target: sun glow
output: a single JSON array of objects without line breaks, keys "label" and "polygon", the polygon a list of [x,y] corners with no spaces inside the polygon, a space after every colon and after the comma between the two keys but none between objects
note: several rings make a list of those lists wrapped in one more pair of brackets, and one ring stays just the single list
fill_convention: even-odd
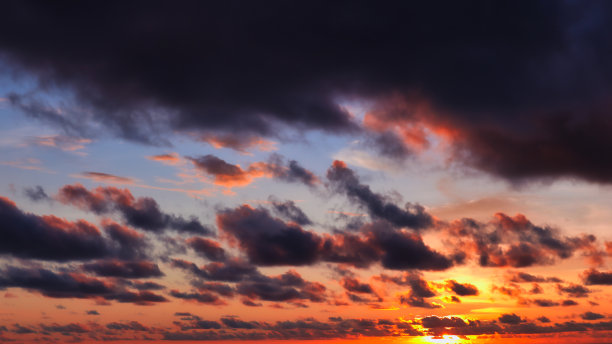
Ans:
[{"label": "sun glow", "polygon": [[451,335],[449,336],[441,336],[439,337],[429,336],[421,338],[422,343],[429,343],[446,344],[450,344],[463,343],[463,340],[459,337],[457,336]]}]

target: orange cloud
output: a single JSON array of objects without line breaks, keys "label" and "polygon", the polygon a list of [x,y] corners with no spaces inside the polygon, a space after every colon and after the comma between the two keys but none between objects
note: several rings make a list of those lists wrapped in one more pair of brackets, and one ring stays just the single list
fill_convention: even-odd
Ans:
[{"label": "orange cloud", "polygon": [[98,172],[83,172],[83,173],[72,175],[73,177],[87,179],[94,181],[107,183],[122,184],[133,184],[138,180],[131,178],[118,176],[116,175]]},{"label": "orange cloud", "polygon": [[200,140],[208,143],[215,148],[219,149],[222,148],[227,148],[232,149],[246,155],[251,155],[248,150],[252,149],[256,149],[260,151],[272,151],[276,150],[276,142],[268,140],[255,136],[245,136],[223,135],[205,135],[200,138]]},{"label": "orange cloud", "polygon": [[168,153],[170,154],[165,154],[150,156],[145,157],[150,160],[160,162],[167,165],[175,165],[180,164],[181,160],[180,156],[176,153]]}]

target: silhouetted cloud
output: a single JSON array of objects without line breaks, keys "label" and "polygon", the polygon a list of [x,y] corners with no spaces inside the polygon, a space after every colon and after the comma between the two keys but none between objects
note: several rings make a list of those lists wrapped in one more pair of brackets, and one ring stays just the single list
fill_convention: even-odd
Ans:
[{"label": "silhouetted cloud", "polygon": [[[468,257],[476,256],[481,266],[501,267],[505,266],[520,267],[527,267],[537,265],[551,265],[558,259],[567,259],[573,256],[575,252],[591,252],[596,249],[596,237],[592,235],[568,236],[563,236],[559,230],[548,226],[539,226],[532,224],[522,213],[512,217],[502,213],[496,213],[492,221],[484,223],[467,218],[446,223],[439,223],[440,228],[444,234],[444,241],[451,246]],[[512,278],[518,281],[523,280],[535,280],[539,278],[529,275],[519,275]]]},{"label": "silhouetted cloud", "polygon": [[469,296],[478,295],[479,293],[477,287],[471,284],[467,283],[462,284],[457,282],[453,280],[447,280],[446,283],[447,287],[451,289],[454,293],[460,296]]},{"label": "silhouetted cloud", "polygon": [[225,209],[217,214],[217,223],[220,230],[236,238],[251,262],[261,265],[299,265],[312,264],[317,260],[322,240],[318,235],[304,230],[296,224],[286,223],[279,219],[272,217],[266,209],[254,209],[246,204],[234,209]]},{"label": "silhouetted cloud", "polygon": [[116,212],[120,213],[126,222],[130,225],[134,227],[153,232],[160,232],[168,228],[183,232],[205,235],[211,235],[213,232],[208,228],[201,224],[197,218],[193,217],[186,219],[181,216],[166,213],[160,210],[158,203],[153,198],[145,197],[135,198],[128,189],[121,189],[113,187],[100,187],[90,190],[79,184],[65,185],[59,191],[57,199],[66,204],[71,204],[85,210],[93,212],[100,215]]},{"label": "silhouetted cloud", "polygon": [[278,215],[288,220],[296,223],[301,226],[311,225],[312,221],[308,217],[295,203],[294,201],[289,200],[282,202],[273,197],[269,197],[272,207],[273,211]]},{"label": "silhouetted cloud", "polygon": [[585,272],[583,276],[584,281],[588,285],[612,285],[612,272],[599,271],[595,269],[592,269]]},{"label": "silhouetted cloud", "polygon": [[209,239],[197,237],[194,237],[187,240],[187,244],[199,255],[206,258],[211,261],[223,261],[227,259],[226,253],[219,243]]},{"label": "silhouetted cloud", "polygon": [[47,194],[42,186],[38,185],[37,186],[25,188],[24,193],[30,200],[35,201],[40,201],[49,200],[51,199]]},{"label": "silhouetted cloud", "polygon": [[344,162],[336,160],[327,172],[327,178],[330,182],[332,188],[336,191],[347,195],[349,199],[356,202],[365,209],[374,218],[388,221],[398,227],[406,227],[419,230],[429,227],[433,224],[433,218],[426,212],[422,206],[406,203],[404,210],[390,202],[382,195],[372,192],[369,186],[362,184],[356,175],[353,170],[349,169]]},{"label": "silhouetted cloud", "polygon": [[531,283],[535,282],[540,283],[561,283],[564,281],[556,277],[549,277],[537,276],[533,275],[523,272],[513,272],[508,278],[510,282],[517,283]]},{"label": "silhouetted cloud", "polygon": [[[606,1],[587,5],[571,2],[513,2],[491,6],[485,3],[447,5],[443,12],[437,4],[396,1],[374,5],[366,1],[329,3],[309,2],[295,5],[276,0],[264,10],[253,4],[239,6],[193,2],[174,6],[159,2],[148,4],[147,8],[104,3],[87,6],[81,4],[59,7],[33,2],[8,4],[1,19],[0,32],[12,33],[0,36],[0,47],[9,69],[15,74],[32,73],[42,86],[51,84],[72,94],[73,107],[59,109],[43,102],[44,96],[8,94],[8,103],[30,116],[53,124],[74,135],[91,136],[106,131],[124,138],[157,145],[167,143],[163,138],[167,131],[195,131],[203,135],[245,137],[273,136],[282,129],[321,129],[335,134],[360,131],[353,116],[340,103],[340,99],[354,99],[374,104],[361,129],[381,136],[380,152],[396,156],[415,147],[427,147],[430,141],[425,133],[435,133],[450,143],[454,160],[513,181],[534,178],[576,177],[597,182],[610,183],[611,160],[592,152],[612,149],[607,95],[612,87],[608,72],[612,65],[603,59],[611,45],[605,38],[612,30],[609,18],[610,6]],[[216,139],[228,146],[243,147],[243,141]],[[305,32],[303,23],[326,23]],[[151,22],[145,33],[132,23]],[[523,23],[520,28],[513,27],[517,17]],[[231,31],[224,28],[229,21],[235,23]]]},{"label": "silhouetted cloud", "polygon": [[159,268],[157,264],[147,261],[124,261],[111,260],[107,261],[100,261],[84,264],[82,267],[84,271],[91,272],[99,276],[110,277],[133,278],[141,278],[160,277],[164,275]]},{"label": "silhouetted cloud", "polygon": [[137,256],[139,252],[130,249],[144,244],[139,237],[135,237],[129,242],[120,238],[116,232],[108,231],[110,238],[103,236],[102,232],[95,226],[83,220],[72,222],[50,215],[40,216],[22,212],[11,200],[0,197],[0,221],[5,224],[0,229],[0,254],[6,254],[23,258],[59,261],[76,260],[84,260],[120,256]]},{"label": "silhouetted cloud", "polygon": [[147,305],[152,303],[168,301],[163,296],[147,291],[131,291],[110,281],[101,279],[92,278],[82,274],[65,272],[57,273],[47,269],[29,269],[9,266],[1,271],[0,278],[0,288],[12,287],[16,287],[39,292],[47,297],[60,298],[102,298],[108,300],[115,300],[123,303],[127,302],[142,305]]},{"label": "silhouetted cloud", "polygon": [[596,313],[589,311],[588,311],[584,313],[579,316],[584,320],[590,320],[588,321],[596,320],[600,319],[605,318],[602,314]]}]

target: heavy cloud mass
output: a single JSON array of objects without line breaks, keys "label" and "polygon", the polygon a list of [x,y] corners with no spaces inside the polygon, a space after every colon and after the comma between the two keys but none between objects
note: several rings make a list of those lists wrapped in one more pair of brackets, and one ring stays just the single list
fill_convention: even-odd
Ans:
[{"label": "heavy cloud mass", "polygon": [[[397,1],[374,4],[365,1],[288,3],[273,0],[265,9],[257,5],[232,2],[213,4],[190,1],[174,6],[157,1],[126,6],[112,2],[62,5],[30,1],[7,3],[0,20],[0,49],[9,70],[34,74],[45,89],[56,88],[72,90],[77,107],[89,109],[95,116],[84,119],[75,109],[56,110],[34,95],[13,93],[6,98],[16,108],[40,120],[53,123],[72,134],[89,135],[99,123],[124,138],[155,144],[165,143],[160,134],[167,129],[233,132],[245,132],[246,136],[271,135],[280,125],[340,132],[367,130],[386,133],[385,138],[397,137],[408,146],[402,148],[395,139],[379,143],[382,153],[394,155],[429,145],[422,133],[428,130],[441,133],[452,143],[454,158],[465,164],[511,180],[554,177],[575,177],[609,184],[612,160],[597,154],[593,147],[606,152],[612,145],[608,133],[612,127],[608,115],[611,63],[601,58],[610,48],[610,4],[601,0],[587,3],[536,1],[503,2],[494,6],[482,1],[467,3],[420,3]],[[362,129],[338,101],[341,97],[371,100],[375,105]],[[514,25],[516,17],[521,17],[521,26]]]},{"label": "heavy cloud mass", "polygon": [[0,228],[0,254],[11,255],[15,257],[55,261],[84,260],[111,257],[135,257],[142,253],[139,248],[147,245],[140,236],[132,236],[128,240],[129,232],[116,228],[107,229],[108,237],[104,235],[95,225],[83,220],[72,222],[51,215],[39,216],[23,212],[9,199],[0,197],[0,220],[3,224]]},{"label": "heavy cloud mass", "polygon": [[311,1],[77,1],[5,0],[0,9],[0,343],[254,342],[321,343],[350,342],[418,343],[581,344],[606,342],[612,335],[612,237],[610,233],[612,187],[612,2],[607,0]]},{"label": "heavy cloud mass", "polygon": [[78,183],[73,185],[66,185],[61,188],[57,197],[60,202],[74,205],[82,209],[93,212],[100,215],[115,212],[120,213],[128,225],[147,231],[156,232],[160,232],[166,229],[171,229],[182,232],[186,232],[205,235],[212,235],[212,231],[208,228],[201,224],[197,218],[193,217],[186,219],[181,216],[165,213],[161,211],[158,204],[153,198],[145,197],[135,198],[129,190],[112,187],[99,187],[90,191]]}]

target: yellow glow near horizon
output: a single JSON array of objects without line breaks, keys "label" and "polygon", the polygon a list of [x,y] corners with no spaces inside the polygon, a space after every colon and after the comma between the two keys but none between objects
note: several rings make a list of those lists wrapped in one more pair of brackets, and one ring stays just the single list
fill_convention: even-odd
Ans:
[{"label": "yellow glow near horizon", "polygon": [[443,335],[445,336],[438,337],[428,336],[420,338],[421,343],[430,343],[445,344],[449,344],[462,343],[463,341],[460,337],[453,335]]}]

